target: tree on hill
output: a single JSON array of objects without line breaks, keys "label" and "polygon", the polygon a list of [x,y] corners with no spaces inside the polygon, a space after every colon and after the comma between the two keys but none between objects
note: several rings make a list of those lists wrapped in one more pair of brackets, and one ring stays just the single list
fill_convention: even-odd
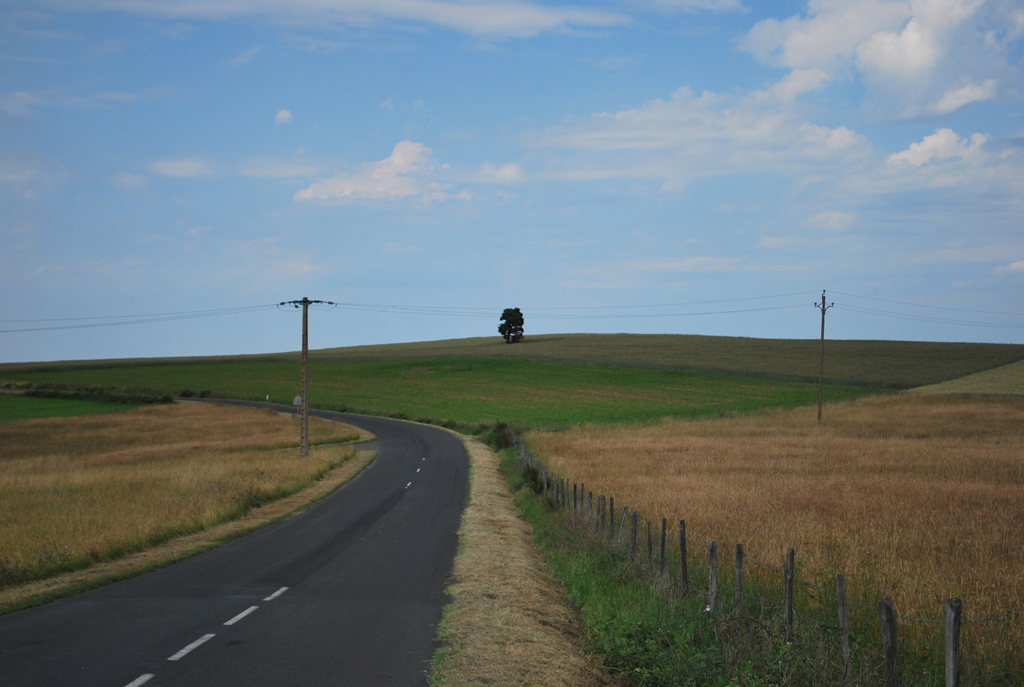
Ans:
[{"label": "tree on hill", "polygon": [[506,343],[515,343],[521,341],[523,337],[524,327],[524,318],[522,313],[519,308],[508,308],[503,311],[500,319],[501,323],[498,329],[499,333],[505,338]]}]

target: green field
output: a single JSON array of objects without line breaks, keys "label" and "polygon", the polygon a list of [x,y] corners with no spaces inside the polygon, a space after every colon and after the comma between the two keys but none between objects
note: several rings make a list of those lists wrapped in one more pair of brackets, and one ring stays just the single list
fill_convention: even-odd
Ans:
[{"label": "green field", "polygon": [[40,398],[9,394],[0,394],[0,423],[5,422],[52,417],[62,417],[108,413],[131,409],[137,406],[121,405],[84,400],[75,400]]},{"label": "green field", "polygon": [[[500,336],[401,344],[332,348],[310,351],[311,359],[321,361],[354,361],[470,359],[536,360],[697,371],[812,382],[818,379],[820,343],[815,339],[768,339],[680,335],[595,334],[530,335],[520,344],[506,345]],[[1024,345],[894,341],[840,340],[826,342],[825,378],[833,383],[906,388],[937,383],[1024,360]],[[180,358],[0,364],[0,381],[17,373],[164,364],[192,365],[210,362],[285,362],[298,360],[298,352],[222,358]]]},{"label": "green field", "polygon": [[[698,417],[772,407],[790,407],[817,403],[817,384],[655,369],[581,365],[524,360],[467,359],[461,360],[310,362],[310,407],[470,424],[489,424],[499,420],[516,424],[553,426],[593,422],[643,421],[664,416]],[[171,393],[209,391],[218,397],[291,403],[299,388],[300,366],[293,362],[232,362],[82,369],[0,375],[0,382],[60,383],[80,386],[99,385],[146,388]],[[825,398],[836,402],[879,391],[862,387],[827,386]]]}]

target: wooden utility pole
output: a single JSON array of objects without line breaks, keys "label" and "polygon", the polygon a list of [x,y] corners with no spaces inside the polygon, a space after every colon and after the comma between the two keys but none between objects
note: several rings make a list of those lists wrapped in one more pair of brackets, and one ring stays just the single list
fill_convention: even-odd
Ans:
[{"label": "wooden utility pole", "polygon": [[825,292],[823,289],[821,303],[814,306],[821,310],[821,347],[819,377],[819,385],[818,406],[817,421],[820,422],[822,417],[823,397],[823,377],[825,330],[825,314],[828,309],[834,306],[834,303],[830,304],[826,304]]},{"label": "wooden utility pole", "polygon": [[308,314],[309,306],[314,304],[337,305],[331,301],[312,300],[305,297],[303,299],[278,303],[278,307],[290,305],[296,308],[301,307],[303,311],[302,338],[300,410],[301,426],[301,440],[300,457],[308,457],[309,449],[308,406]]},{"label": "wooden utility pole", "polygon": [[[305,296],[301,301],[303,308],[301,375],[301,443],[300,456],[304,458],[308,456],[309,448],[308,417],[308,308],[311,301]],[[819,421],[820,419],[820,407],[819,409]]]}]

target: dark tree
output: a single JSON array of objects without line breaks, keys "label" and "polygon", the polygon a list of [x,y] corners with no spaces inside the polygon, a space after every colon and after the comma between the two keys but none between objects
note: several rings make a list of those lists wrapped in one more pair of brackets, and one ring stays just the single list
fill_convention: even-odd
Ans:
[{"label": "dark tree", "polygon": [[524,327],[524,318],[519,308],[508,308],[503,311],[500,319],[501,323],[498,329],[499,333],[505,338],[506,343],[515,343],[521,341],[523,337]]}]

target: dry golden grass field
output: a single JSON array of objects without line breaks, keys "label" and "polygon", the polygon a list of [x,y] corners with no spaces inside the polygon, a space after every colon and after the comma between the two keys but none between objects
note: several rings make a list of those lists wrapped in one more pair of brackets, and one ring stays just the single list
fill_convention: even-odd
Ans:
[{"label": "dry golden grass field", "polygon": [[[692,422],[668,420],[645,426],[586,426],[563,431],[531,431],[525,439],[556,474],[586,483],[587,491],[614,496],[618,509],[627,505],[651,519],[687,520],[688,539],[705,542],[715,538],[726,552],[742,542],[749,556],[780,566],[789,547],[796,548],[799,577],[833,586],[835,573],[846,573],[852,601],[871,603],[890,595],[901,615],[940,621],[945,597],[962,597],[967,619],[982,617],[1024,605],[1024,399],[948,397],[902,394],[827,406],[820,426],[813,408]],[[973,625],[964,640],[974,655],[994,655],[1024,644],[1023,617],[1008,622]],[[732,556],[725,555],[723,576],[729,580]],[[900,630],[912,634],[924,626],[909,623]]]},{"label": "dry golden grass field", "polygon": [[351,446],[340,445],[358,438],[356,429],[311,417],[311,440],[315,444],[308,459],[298,457],[298,418],[272,411],[202,403],[177,403],[112,414],[0,423],[0,588],[83,567],[232,519],[263,503],[289,495],[313,483],[354,453]]},{"label": "dry golden grass field", "polygon": [[917,393],[934,394],[973,394],[996,395],[1015,395],[1024,396],[1024,361],[1018,361],[1007,365],[939,383],[920,387],[912,390]]}]

